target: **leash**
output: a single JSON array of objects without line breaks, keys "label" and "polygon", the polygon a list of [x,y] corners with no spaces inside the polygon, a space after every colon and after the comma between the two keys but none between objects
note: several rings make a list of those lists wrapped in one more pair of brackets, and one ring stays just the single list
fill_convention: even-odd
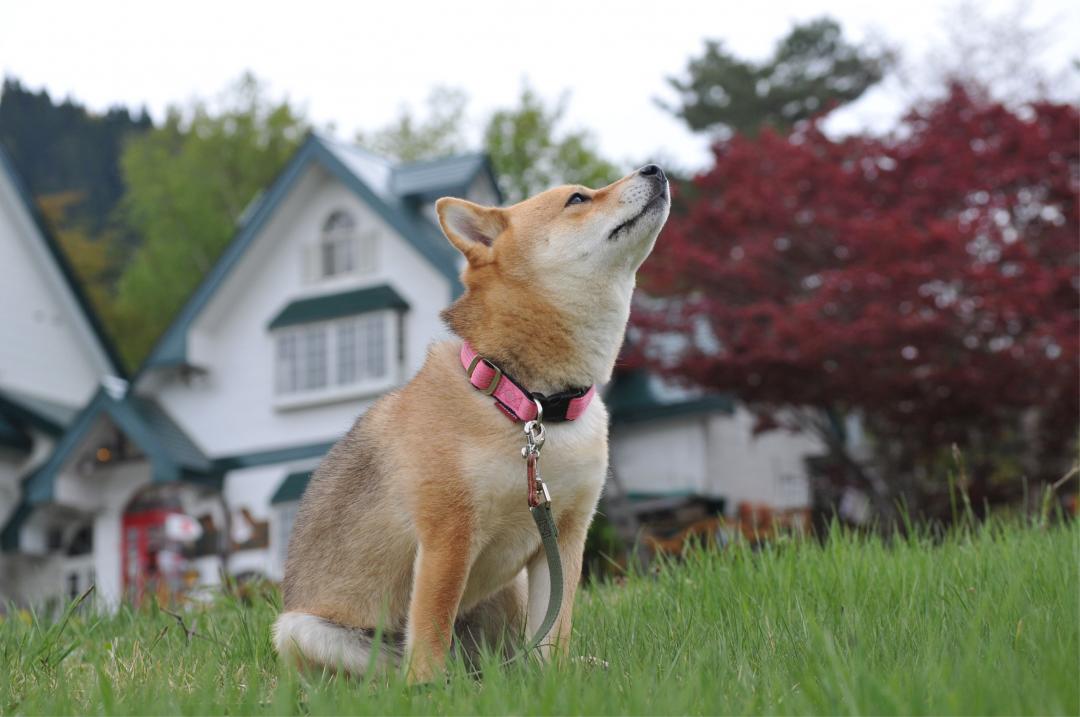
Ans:
[{"label": "leash", "polygon": [[558,533],[551,507],[551,498],[540,472],[540,453],[545,441],[544,419],[557,422],[575,420],[585,413],[596,393],[595,386],[572,388],[547,396],[529,391],[493,363],[479,354],[468,342],[464,341],[458,357],[471,385],[485,395],[493,398],[496,407],[512,421],[523,422],[526,444],[520,451],[526,463],[527,502],[541,539],[549,572],[550,593],[546,612],[539,628],[527,643],[524,651],[510,661],[527,656],[537,649],[550,632],[558,616],[562,603],[564,579],[557,540]]},{"label": "leash", "polygon": [[525,648],[525,654],[531,653],[539,647],[554,625],[561,607],[563,591],[563,572],[557,543],[558,533],[552,512],[550,494],[541,477],[539,461],[540,453],[545,441],[545,431],[543,423],[543,408],[539,400],[534,399],[537,411],[536,418],[525,423],[526,444],[522,449],[522,457],[526,460],[527,495],[529,508],[540,535],[545,552],[549,575],[550,592],[546,612],[541,624]]}]

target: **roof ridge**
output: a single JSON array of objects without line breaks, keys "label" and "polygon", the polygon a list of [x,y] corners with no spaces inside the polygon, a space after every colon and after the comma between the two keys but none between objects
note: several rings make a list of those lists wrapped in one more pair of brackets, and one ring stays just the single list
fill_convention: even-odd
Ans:
[{"label": "roof ridge", "polygon": [[392,169],[401,163],[396,163],[390,158],[375,152],[355,142],[341,140],[327,132],[312,130],[309,133],[318,141],[362,153],[370,158],[383,164]]},{"label": "roof ridge", "polygon": [[374,151],[357,142],[339,139],[331,133],[312,129],[309,133],[319,141],[361,153],[372,159],[380,162],[393,170],[401,168],[411,168],[456,159],[483,159],[489,156],[487,152],[481,149],[462,152],[457,152],[438,157],[410,160],[397,160]]},{"label": "roof ridge", "polygon": [[488,157],[488,153],[483,150],[477,150],[473,151],[451,154],[439,157],[414,160],[402,161],[394,165],[394,169],[419,167],[426,165],[435,164],[452,160],[477,159],[482,159]]}]

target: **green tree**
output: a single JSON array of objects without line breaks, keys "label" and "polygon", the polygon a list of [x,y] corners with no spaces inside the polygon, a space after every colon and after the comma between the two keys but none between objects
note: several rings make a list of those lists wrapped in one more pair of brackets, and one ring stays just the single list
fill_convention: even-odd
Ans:
[{"label": "green tree", "polygon": [[120,159],[126,188],[121,207],[123,218],[144,241],[119,280],[116,308],[121,349],[127,360],[137,365],[235,233],[238,219],[257,194],[273,180],[299,145],[308,127],[305,119],[286,101],[270,102],[258,81],[249,73],[227,90],[218,106],[211,107],[200,100],[187,108],[171,107],[163,125],[128,142]]},{"label": "green tree", "polygon": [[403,161],[412,161],[442,157],[462,152],[465,145],[463,128],[468,97],[462,90],[443,86],[436,86],[430,92],[426,102],[428,111],[425,119],[419,121],[406,105],[401,108],[397,117],[390,125],[370,133],[358,132],[356,138],[357,143],[379,154]]},{"label": "green tree", "polygon": [[681,118],[695,131],[734,132],[753,135],[765,125],[784,131],[796,123],[830,107],[851,102],[880,80],[894,61],[890,51],[851,44],[844,39],[839,25],[827,17],[796,25],[779,43],[770,58],[761,63],[743,60],[728,52],[720,41],[708,40],[703,54],[689,61],[684,77],[669,77],[668,82],[679,95],[679,103],[673,106],[660,102],[661,106]]},{"label": "green tree", "polygon": [[527,85],[523,88],[517,107],[498,110],[488,119],[484,136],[484,146],[490,157],[504,195],[508,202],[516,202],[556,184],[575,183],[595,187],[608,184],[620,175],[619,168],[601,156],[591,133],[586,129],[561,130],[569,96],[565,95],[553,106],[548,105]]},{"label": "green tree", "polygon": [[[502,191],[508,202],[516,202],[556,184],[573,183],[601,186],[615,180],[620,174],[618,167],[601,156],[589,131],[581,129],[563,130],[561,126],[569,99],[565,94],[554,106],[548,106],[530,87],[524,86],[517,105],[495,111],[484,124],[483,147],[490,157]],[[429,96],[427,118],[417,119],[408,108],[403,108],[396,120],[384,128],[368,133],[359,132],[356,141],[376,152],[403,161],[431,159],[462,152],[468,145],[465,128],[467,97],[461,90],[437,86]]]},{"label": "green tree", "polygon": [[76,190],[55,193],[39,197],[36,202],[46,223],[51,227],[66,257],[76,271],[79,280],[97,313],[112,333],[117,329],[112,289],[122,258],[119,244],[109,228],[96,233],[90,231],[91,217],[71,217],[85,201],[84,195]]}]

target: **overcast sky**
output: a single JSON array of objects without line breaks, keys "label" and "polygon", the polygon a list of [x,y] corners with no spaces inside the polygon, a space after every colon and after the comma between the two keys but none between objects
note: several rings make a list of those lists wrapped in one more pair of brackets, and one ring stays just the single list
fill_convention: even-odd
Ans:
[{"label": "overcast sky", "polygon": [[[704,1],[450,2],[242,2],[235,0],[169,2],[55,2],[7,2],[0,28],[0,73],[59,96],[71,95],[97,111],[115,103],[147,107],[157,120],[169,104],[213,95],[250,68],[275,92],[299,103],[317,126],[333,125],[338,136],[351,138],[357,129],[374,129],[393,119],[403,102],[419,109],[432,84],[461,86],[470,96],[470,114],[476,122],[494,108],[513,104],[525,78],[546,98],[571,91],[568,124],[592,128],[604,153],[623,162],[669,156],[688,168],[707,162],[706,142],[654,104],[654,98],[667,96],[665,77],[682,71],[689,56],[699,53],[706,38],[722,39],[736,54],[763,59],[794,22],[828,13],[839,21],[850,39],[881,38],[897,46],[909,60],[917,60],[944,41],[941,26],[954,2],[868,2],[864,0],[797,0],[767,3]],[[1032,23],[1050,29],[1038,62],[1059,73],[1080,50],[1080,3],[1063,0],[1031,0],[1027,14]],[[841,127],[887,126],[900,107],[894,88],[886,87],[838,119]],[[999,14],[1016,7],[1011,0],[974,3]]]}]

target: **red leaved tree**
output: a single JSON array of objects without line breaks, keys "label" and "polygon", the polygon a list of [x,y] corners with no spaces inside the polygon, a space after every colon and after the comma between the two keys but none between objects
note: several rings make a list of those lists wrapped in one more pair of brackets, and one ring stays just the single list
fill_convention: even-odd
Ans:
[{"label": "red leaved tree", "polygon": [[[762,416],[762,428],[774,427],[777,416],[811,417],[841,468],[839,483],[863,481],[885,510],[897,496],[918,504],[945,487],[941,459],[956,443],[968,458],[975,493],[1014,489],[1023,475],[1034,480],[1059,474],[1077,432],[1078,387],[1078,112],[1073,106],[1045,103],[1014,110],[956,88],[943,101],[912,111],[893,136],[830,140],[812,123],[785,136],[765,131],[756,139],[737,137],[715,146],[715,166],[683,188],[654,256],[645,264],[644,286],[651,295],[679,297],[652,311],[638,310],[634,320],[644,353],[669,372],[703,386],[735,393]],[[875,459],[869,467],[849,458],[837,417],[857,414],[872,438]],[[674,329],[696,337],[674,352],[668,336]]]}]

